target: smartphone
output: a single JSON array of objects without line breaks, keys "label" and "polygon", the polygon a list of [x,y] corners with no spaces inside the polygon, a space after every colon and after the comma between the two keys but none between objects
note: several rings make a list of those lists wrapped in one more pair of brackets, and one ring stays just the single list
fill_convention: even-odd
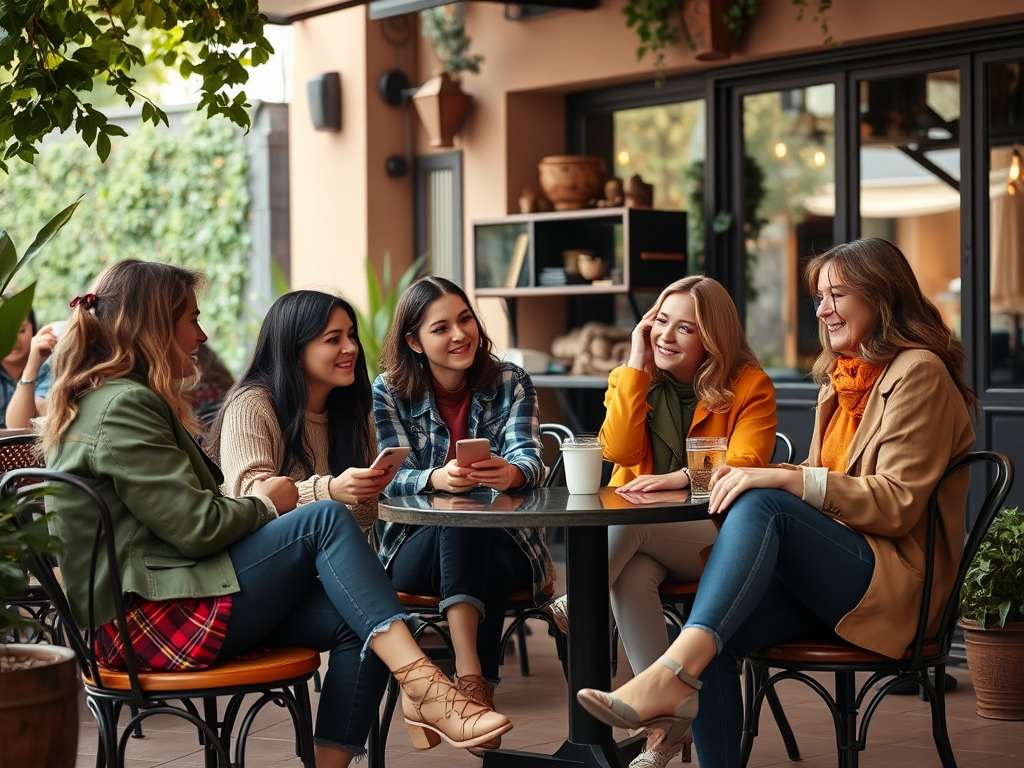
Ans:
[{"label": "smartphone", "polygon": [[389,479],[393,477],[398,468],[402,465],[411,452],[411,448],[407,447],[391,447],[382,449],[369,468],[386,470],[386,477]]},{"label": "smartphone", "polygon": [[490,446],[489,440],[484,438],[458,440],[456,443],[456,463],[461,468],[469,468],[475,463],[487,460],[491,457]]}]

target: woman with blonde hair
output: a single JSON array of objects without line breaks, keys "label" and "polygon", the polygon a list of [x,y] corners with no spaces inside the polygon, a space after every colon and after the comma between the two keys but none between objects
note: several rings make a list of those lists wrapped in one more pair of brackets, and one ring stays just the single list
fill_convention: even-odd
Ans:
[{"label": "woman with blonde hair", "polygon": [[[606,459],[615,462],[611,482],[622,494],[687,488],[685,439],[689,437],[728,437],[727,465],[737,467],[763,467],[771,460],[777,424],[774,388],[746,341],[734,303],[722,285],[706,276],[690,276],[670,284],[633,330],[629,362],[611,372],[605,399],[607,414],[600,432]],[[669,642],[658,589],[663,581],[696,581],[701,575],[700,551],[715,541],[716,526],[710,521],[610,526],[609,531],[609,580],[613,613],[629,662],[637,673],[663,654]],[[645,750],[631,766],[662,766],[682,747],[680,742],[672,752]],[[566,606],[563,598],[554,611]]]},{"label": "woman with blonde hair", "polygon": [[[665,746],[683,739],[692,722],[702,768],[738,768],[743,715],[737,662],[747,652],[800,638],[836,636],[887,658],[904,655],[917,627],[922,598],[928,500],[947,467],[970,453],[975,439],[969,410],[977,400],[964,379],[966,356],[934,305],[923,295],[906,257],[893,245],[876,237],[839,245],[812,259],[804,270],[816,305],[823,351],[813,369],[821,388],[808,460],[802,467],[726,467],[716,473],[709,505],[711,514],[727,513],[706,566],[687,624],[663,656],[612,694],[583,688],[577,698],[596,717],[609,724],[650,729]],[[964,506],[970,477],[961,472],[938,491],[940,522],[935,554],[936,594],[944,594],[954,581],[963,550]],[[928,616],[929,628],[937,626],[944,603],[933,599]]]},{"label": "woman with blonde hair", "polygon": [[[405,719],[416,747],[434,746],[442,737],[454,746],[469,747],[493,740],[512,727],[507,719],[460,693],[420,650],[406,624],[408,616],[353,517],[342,504],[329,499],[296,507],[299,493],[291,477],[270,477],[253,483],[251,495],[230,499],[217,491],[224,477],[193,440],[199,428],[183,389],[195,373],[196,355],[207,337],[200,326],[196,291],[205,283],[202,274],[164,264],[128,260],[113,265],[100,276],[94,292],[76,299],[67,331],[53,357],[54,380],[43,436],[47,467],[81,477],[104,499],[113,519],[114,540],[127,609],[127,632],[143,669],[175,671],[201,669],[259,647],[300,646],[330,652],[314,730],[315,757],[318,768],[343,768],[362,752],[390,669],[403,687]],[[65,552],[58,558],[72,611],[83,627],[88,621],[90,543],[95,532],[95,512],[86,498],[71,493],[46,499]],[[96,575],[94,650],[104,667],[123,667],[123,653],[109,581],[101,569]]]}]

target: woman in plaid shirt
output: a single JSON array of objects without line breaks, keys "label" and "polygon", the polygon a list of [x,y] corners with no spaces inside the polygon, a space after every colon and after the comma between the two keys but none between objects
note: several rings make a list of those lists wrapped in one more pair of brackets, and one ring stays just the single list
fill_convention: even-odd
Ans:
[{"label": "woman in plaid shirt", "polygon": [[[535,389],[524,370],[495,358],[490,341],[462,289],[446,279],[430,276],[413,283],[401,298],[381,356],[382,373],[374,384],[374,413],[379,447],[408,446],[413,451],[386,490],[391,496],[440,491],[459,494],[481,487],[498,491],[528,489],[540,484],[544,472]],[[375,526],[380,542],[379,555],[398,591],[440,594],[440,607],[448,620],[456,658],[456,686],[489,706],[498,677],[498,654],[508,595],[532,586],[537,603],[544,602],[554,588],[554,567],[540,529],[481,529],[404,525],[377,520]],[[469,467],[457,467],[454,448],[458,439],[483,438],[490,440],[492,457]]]}]

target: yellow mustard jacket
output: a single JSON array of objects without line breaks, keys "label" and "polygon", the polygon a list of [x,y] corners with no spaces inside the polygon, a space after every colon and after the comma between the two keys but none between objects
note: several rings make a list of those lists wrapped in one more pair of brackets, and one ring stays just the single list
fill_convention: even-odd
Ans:
[{"label": "yellow mustard jacket", "polygon": [[[730,384],[736,398],[727,412],[710,412],[704,400],[698,402],[689,431],[688,437],[729,437],[727,464],[734,467],[763,467],[770,461],[774,450],[777,424],[775,394],[771,379],[759,367],[749,366]],[[652,381],[648,373],[623,365],[611,372],[605,398],[606,416],[600,432],[605,458],[615,463],[610,484],[620,486],[641,475],[653,473],[653,456],[647,414],[652,410],[646,400]]]}]

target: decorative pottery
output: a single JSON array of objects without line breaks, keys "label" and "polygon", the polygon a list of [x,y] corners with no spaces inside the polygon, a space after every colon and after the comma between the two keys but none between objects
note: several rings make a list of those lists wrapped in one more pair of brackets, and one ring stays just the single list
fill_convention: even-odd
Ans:
[{"label": "decorative pottery", "polygon": [[966,651],[971,678],[975,691],[978,715],[984,718],[1002,720],[1024,720],[1024,622],[1010,622],[1003,628],[981,629],[977,622],[961,619],[960,624],[964,630]]},{"label": "decorative pottery", "polygon": [[602,192],[607,173],[603,158],[594,156],[558,155],[543,158],[538,167],[540,184],[547,198],[553,203],[556,210],[575,210],[584,208]]},{"label": "decorative pottery", "polygon": [[605,266],[604,260],[597,258],[591,253],[585,255],[581,254],[578,258],[578,269],[579,273],[585,280],[592,281],[604,278]]},{"label": "decorative pottery", "polygon": [[434,147],[452,147],[454,138],[459,132],[472,101],[472,97],[462,91],[461,86],[445,71],[424,82],[411,99],[430,138],[430,144]]},{"label": "decorative pottery", "polygon": [[683,17],[690,39],[695,48],[695,59],[708,61],[721,60],[731,57],[734,34],[728,27],[724,19],[727,0],[683,0],[682,7]]},{"label": "decorative pottery", "polygon": [[78,695],[80,684],[79,670],[74,652],[64,647],[50,645],[0,644],[0,654],[21,658],[33,658],[41,661],[40,665],[0,673],[0,766],[47,766],[51,768],[72,768],[76,765],[79,728]]}]

